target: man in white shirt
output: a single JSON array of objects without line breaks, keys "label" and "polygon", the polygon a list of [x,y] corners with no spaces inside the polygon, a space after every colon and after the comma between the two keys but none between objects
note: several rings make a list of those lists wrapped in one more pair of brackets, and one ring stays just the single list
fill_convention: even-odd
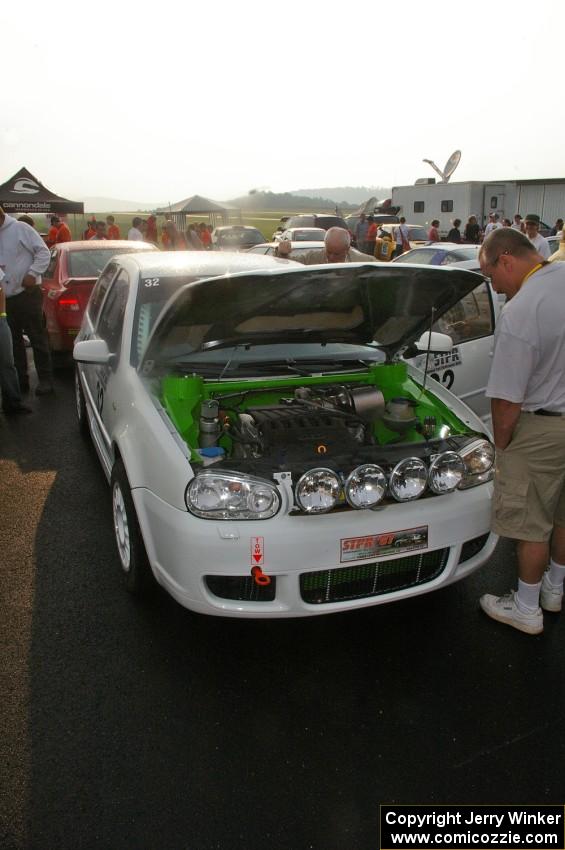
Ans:
[{"label": "man in white shirt", "polygon": [[511,224],[512,229],[516,230],[523,233],[525,232],[525,230],[521,215],[517,213],[514,215],[514,219],[512,225]]},{"label": "man in white shirt", "polygon": [[500,223],[498,214],[490,212],[489,215],[489,222],[485,228],[485,238],[494,230],[501,228],[502,224]]},{"label": "man in white shirt", "polygon": [[551,252],[549,244],[545,238],[539,234],[540,218],[537,214],[527,214],[525,220],[525,234],[540,255],[546,260],[550,257]]},{"label": "man in white shirt", "polygon": [[50,253],[44,241],[32,227],[5,214],[0,206],[0,266],[4,271],[3,287],[6,297],[6,313],[12,336],[13,354],[21,391],[29,391],[28,368],[24,334],[28,336],[32,347],[35,367],[39,381],[36,391],[36,395],[45,395],[53,392],[53,372],[48,338],[44,323],[43,308],[43,298],[41,289],[42,275],[50,262]]},{"label": "man in white shirt", "polygon": [[396,247],[394,257],[398,256],[410,249],[409,237],[409,233],[405,217],[400,217],[398,225],[393,230]]},{"label": "man in white shirt", "polygon": [[507,295],[507,300],[497,324],[493,359],[486,394],[491,400],[493,430],[496,449],[492,529],[495,533],[517,540],[518,590],[501,597],[485,594],[480,601],[483,611],[492,618],[528,634],[540,634],[543,630],[543,610],[561,612],[565,571],[565,298],[565,265],[547,263],[524,235],[510,228],[503,228],[486,237],[479,254],[481,271],[490,278],[495,291]]},{"label": "man in white shirt", "polygon": [[132,222],[132,226],[128,232],[128,240],[133,241],[143,241],[144,238],[141,230],[141,226],[144,221],[139,217],[135,217]]}]

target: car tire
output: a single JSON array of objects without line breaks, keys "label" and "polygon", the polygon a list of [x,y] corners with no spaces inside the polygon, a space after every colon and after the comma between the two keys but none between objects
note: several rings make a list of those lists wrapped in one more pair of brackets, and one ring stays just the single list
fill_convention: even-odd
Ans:
[{"label": "car tire", "polygon": [[77,421],[79,430],[82,436],[86,438],[89,437],[89,430],[87,410],[78,369],[79,368],[75,368],[75,373],[74,377],[75,385],[75,404]]},{"label": "car tire", "polygon": [[155,581],[146,552],[135,508],[131,494],[131,490],[123,462],[118,459],[113,468],[111,477],[112,511],[115,537],[123,580],[126,587],[129,592],[136,595],[144,595],[150,592],[155,586]]}]

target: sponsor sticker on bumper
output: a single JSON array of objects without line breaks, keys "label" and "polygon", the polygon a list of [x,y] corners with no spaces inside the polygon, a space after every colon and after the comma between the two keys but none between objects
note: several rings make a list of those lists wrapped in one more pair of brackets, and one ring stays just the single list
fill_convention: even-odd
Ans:
[{"label": "sponsor sticker on bumper", "polygon": [[341,539],[340,563],[362,559],[371,559],[426,548],[428,544],[428,526],[422,526],[413,528],[359,537]]}]

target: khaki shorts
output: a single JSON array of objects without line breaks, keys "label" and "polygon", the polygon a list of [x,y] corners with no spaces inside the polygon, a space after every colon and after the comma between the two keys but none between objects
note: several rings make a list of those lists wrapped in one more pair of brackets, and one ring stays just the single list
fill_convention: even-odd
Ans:
[{"label": "khaki shorts", "polygon": [[496,468],[492,520],[492,530],[502,536],[533,542],[547,542],[550,538],[554,524],[565,528],[565,417],[548,417],[522,412],[508,448],[502,451],[497,450]]}]

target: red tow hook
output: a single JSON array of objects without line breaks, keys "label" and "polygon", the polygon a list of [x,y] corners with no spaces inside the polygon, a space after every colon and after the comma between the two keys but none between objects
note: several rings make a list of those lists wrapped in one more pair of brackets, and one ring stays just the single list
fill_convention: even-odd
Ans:
[{"label": "red tow hook", "polygon": [[271,578],[262,571],[261,567],[255,566],[251,568],[251,573],[254,579],[256,585],[261,586],[268,586],[271,582]]}]

